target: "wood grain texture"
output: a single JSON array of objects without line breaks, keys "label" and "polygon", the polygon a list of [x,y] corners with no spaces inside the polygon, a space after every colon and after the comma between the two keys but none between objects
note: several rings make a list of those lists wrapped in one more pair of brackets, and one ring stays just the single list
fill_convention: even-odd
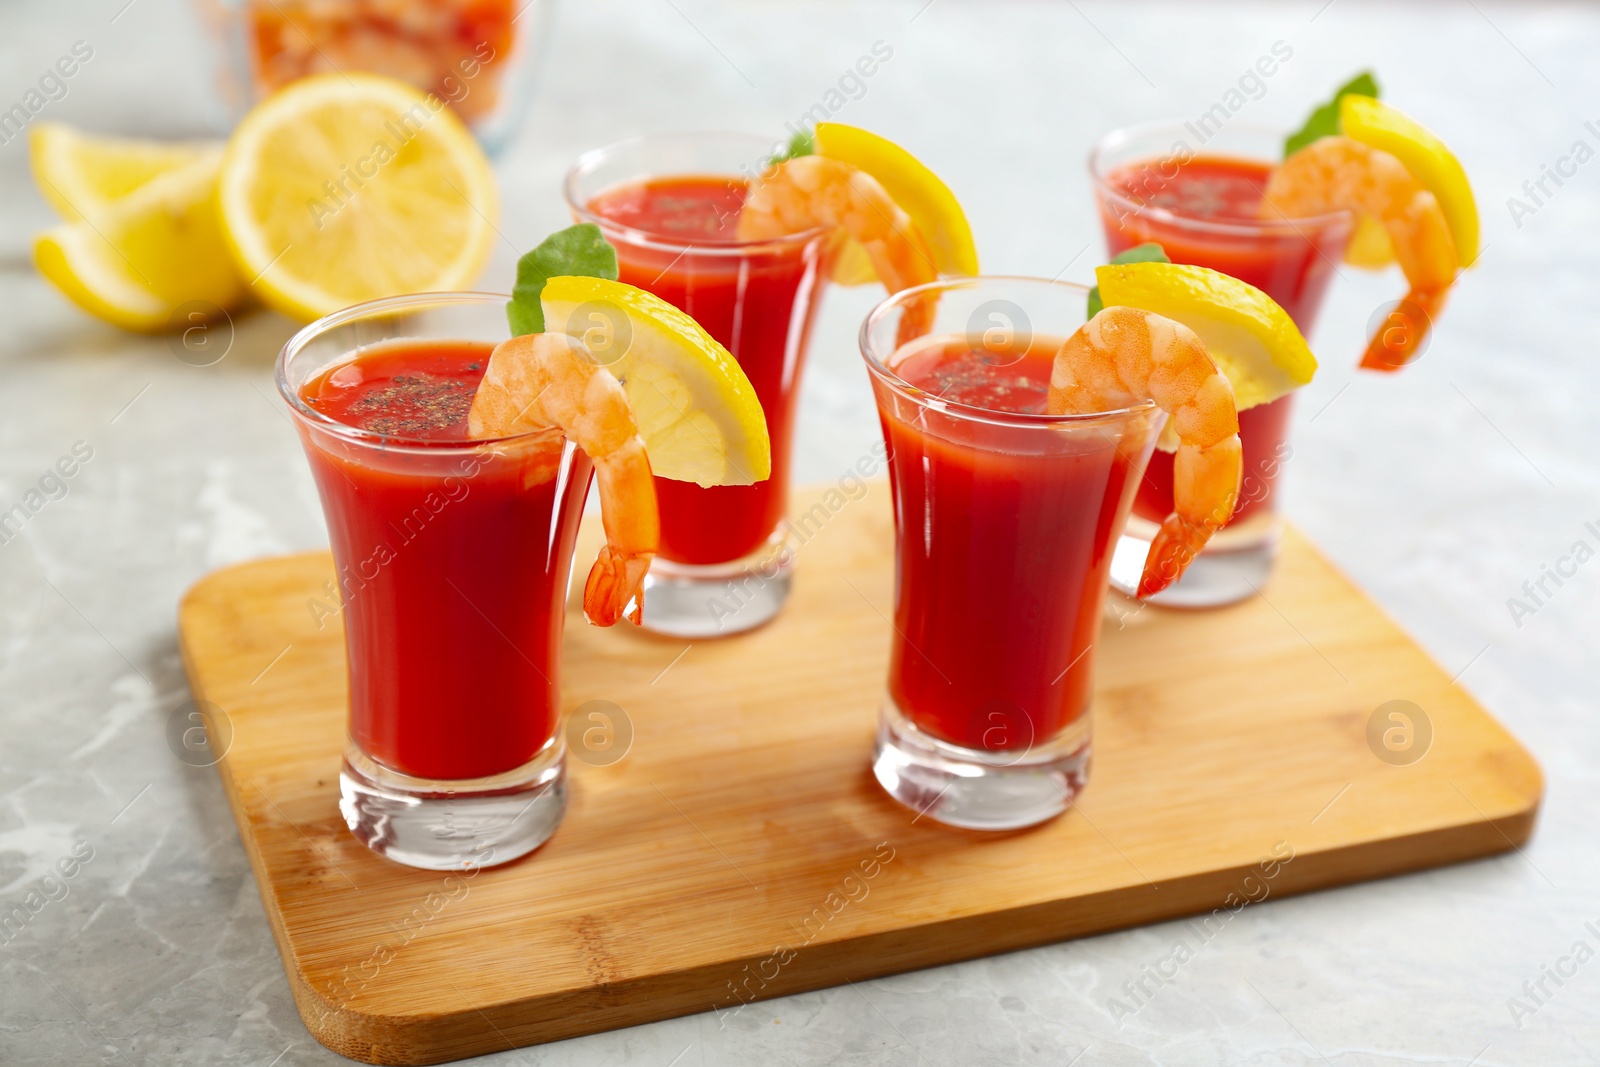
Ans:
[{"label": "wood grain texture", "polygon": [[[257,561],[207,576],[180,606],[181,645],[194,694],[231,728],[231,745],[218,766],[302,1017],[316,1039],[346,1056],[377,1063],[433,1063],[695,1012],[735,1012],[750,1001],[1482,856],[1517,847],[1532,833],[1543,783],[1533,759],[1383,614],[1293,531],[1265,595],[1231,608],[1187,614],[1119,603],[1100,640],[1094,771],[1076,809],[1042,827],[999,835],[957,830],[920,820],[881,794],[867,767],[887,658],[894,536],[885,486],[836,508],[801,550],[793,600],[776,623],[744,637],[692,643],[588,626],[572,610],[566,634],[565,706],[601,698],[625,708],[636,733],[628,756],[604,769],[572,762],[571,808],[555,838],[525,860],[456,880],[383,861],[347,834],[336,805],[346,686],[340,620],[315,618],[333,569],[326,553]],[[1365,739],[1369,715],[1392,698],[1424,708],[1435,734],[1425,758],[1402,767],[1377,759]],[[591,558],[597,532],[586,528],[579,565]]]}]

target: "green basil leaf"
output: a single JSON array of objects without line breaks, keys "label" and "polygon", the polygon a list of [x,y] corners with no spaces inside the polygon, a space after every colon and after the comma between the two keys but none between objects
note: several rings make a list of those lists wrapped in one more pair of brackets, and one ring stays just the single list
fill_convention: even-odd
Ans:
[{"label": "green basil leaf", "polygon": [[512,299],[507,305],[507,316],[513,336],[543,332],[545,325],[540,299],[547,279],[561,276],[586,276],[615,280],[619,277],[616,250],[603,236],[599,227],[592,223],[581,223],[553,233],[537,246],[519,259]]}]

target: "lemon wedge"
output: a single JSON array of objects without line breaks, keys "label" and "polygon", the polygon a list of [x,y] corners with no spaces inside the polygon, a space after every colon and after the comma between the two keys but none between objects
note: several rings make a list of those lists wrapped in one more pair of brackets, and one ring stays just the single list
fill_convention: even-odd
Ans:
[{"label": "lemon wedge", "polygon": [[1479,218],[1470,183],[1460,162],[1439,138],[1400,111],[1374,98],[1347,94],[1340,102],[1340,119],[1343,132],[1348,137],[1395,156],[1438,200],[1451,233],[1461,267],[1470,266],[1477,257],[1479,249]]},{"label": "lemon wedge", "polygon": [[114,203],[155,178],[220,152],[221,142],[184,142],[170,143],[89,135],[63,123],[45,122],[33,125],[29,131],[30,168],[41,193],[63,219],[96,218]]},{"label": "lemon wedge", "polygon": [[[977,253],[968,221],[956,197],[937,175],[902,147],[868,130],[838,123],[822,122],[814,127],[817,154],[852,165],[877,180],[894,201],[909,215],[927,244],[940,274],[970,276],[979,273]],[[835,263],[834,278],[844,284],[860,284],[861,265],[866,261],[864,249],[856,256],[848,246]]]},{"label": "lemon wedge", "polygon": [[1265,293],[1228,275],[1198,266],[1146,262],[1098,267],[1095,274],[1104,305],[1133,307],[1174,319],[1194,331],[1233,386],[1237,409],[1242,410],[1274,400],[1308,383],[1317,369],[1316,360],[1290,316]]},{"label": "lemon wedge", "polygon": [[235,130],[224,155],[220,184],[220,208],[228,243],[240,268],[268,304],[293,317],[308,321],[360,301],[413,292],[458,290],[471,286],[490,254],[499,202],[492,171],[476,140],[442,100],[397,81],[375,75],[334,73],[299,79],[252,110]]},{"label": "lemon wedge", "polygon": [[764,413],[747,376],[731,354],[684,312],[648,292],[620,282],[585,276],[549,277],[540,296],[547,331],[577,337],[623,383],[655,475],[705,486],[753,484],[771,474],[770,442]]},{"label": "lemon wedge", "polygon": [[172,327],[172,316],[186,304],[209,318],[240,304],[246,289],[234,268],[219,225],[216,198],[221,151],[213,148],[195,160],[149,179],[128,194],[96,208],[96,216],[52,228],[35,238],[34,259],[41,274],[86,311],[119,326],[137,331],[158,331]]}]

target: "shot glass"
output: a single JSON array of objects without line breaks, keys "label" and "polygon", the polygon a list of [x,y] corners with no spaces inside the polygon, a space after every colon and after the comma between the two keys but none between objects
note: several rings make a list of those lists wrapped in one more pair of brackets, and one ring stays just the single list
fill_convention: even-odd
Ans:
[{"label": "shot glass", "polygon": [[729,133],[684,133],[642,137],[590,151],[578,159],[567,175],[564,192],[574,218],[597,224],[618,252],[620,280],[645,289],[688,313],[739,361],[759,398],[767,420],[772,452],[771,477],[751,485],[708,487],[658,478],[655,482],[661,522],[661,548],[647,579],[642,623],[646,629],[681,637],[723,636],[747,631],[777,616],[789,596],[793,562],[784,527],[790,484],[790,458],[799,388],[824,279],[829,233],[818,230],[772,240],[742,241],[733,236],[748,180],[758,176],[775,146],[769,138]]},{"label": "shot glass", "polygon": [[338,421],[308,403],[301,390],[329,369],[380,350],[447,342],[497,343],[508,336],[503,294],[448,293],[405,296],[356,305],[308,325],[287,343],[277,361],[277,382],[299,432],[322,501],[335,565],[349,679],[348,727],[340,779],[340,808],[352,833],[379,854],[409,866],[443,871],[501,864],[534,850],[554,833],[566,808],[565,751],[560,725],[560,666],[563,626],[576,537],[592,472],[590,460],[554,430],[492,440],[417,440],[379,434]]},{"label": "shot glass", "polygon": [[[896,569],[890,661],[873,765],[877,780],[894,799],[934,820],[962,827],[999,830],[1030,826],[1063,812],[1086,783],[1090,759],[1094,661],[1114,544],[1123,531],[1141,475],[1166,417],[1153,403],[1083,415],[1043,415],[1053,354],[1086,319],[1086,288],[1031,278],[981,277],[938,282],[899,293],[877,306],[861,327],[860,346],[872,382],[888,449],[896,532]],[[902,345],[895,340],[907,308],[937,300],[930,334]]]},{"label": "shot glass", "polygon": [[[1244,217],[1228,208],[1233,193],[1261,189],[1270,170],[1281,158],[1286,131],[1242,123],[1214,127],[1173,120],[1120,129],[1105,136],[1090,153],[1089,166],[1109,256],[1145,242],[1160,242],[1171,261],[1211,268],[1251,284],[1278,302],[1308,337],[1351,234],[1355,219],[1347,212],[1303,219]],[[1293,452],[1287,440],[1293,402],[1292,394],[1239,412],[1244,471],[1240,499],[1232,521],[1219,531],[1176,583],[1150,599],[1152,603],[1182,607],[1213,607],[1253,596],[1270,576],[1281,536],[1279,479]],[[1129,596],[1135,591],[1147,549],[1162,520],[1172,511],[1173,453],[1158,451],[1151,459],[1111,570],[1114,587]]]}]

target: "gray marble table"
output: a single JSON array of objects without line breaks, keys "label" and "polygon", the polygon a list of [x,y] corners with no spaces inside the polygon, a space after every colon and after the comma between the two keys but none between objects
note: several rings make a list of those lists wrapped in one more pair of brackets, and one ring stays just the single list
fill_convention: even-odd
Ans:
[{"label": "gray marble table", "polygon": [[[1536,753],[1549,778],[1542,823],[1528,848],[1495,859],[1249,908],[1132,1017],[1114,1018],[1110,1003],[1184,932],[1174,923],[771,1001],[725,1027],[708,1014],[487,1058],[509,1064],[1382,1064],[1576,1064],[1600,1061],[1599,731],[1600,563],[1584,562],[1526,614],[1509,604],[1583,542],[1600,548],[1600,430],[1585,412],[1600,389],[1600,162],[1600,11],[1570,5],[1313,2],[1300,4],[736,3],[713,0],[570,3],[560,12],[542,86],[518,141],[499,159],[508,243],[525,248],[564,220],[556,183],[577,151],[622,136],[656,129],[726,127],[777,131],[811,107],[879,40],[893,55],[837,113],[913,145],[965,200],[988,270],[1086,279],[1101,250],[1081,160],[1092,138],[1115,124],[1205,111],[1279,40],[1293,53],[1239,116],[1282,124],[1364,64],[1459,150],[1479,189],[1487,246],[1421,363],[1392,379],[1353,372],[1368,316],[1399,291],[1399,278],[1344,272],[1313,340],[1326,365],[1298,407],[1287,507],[1294,520]],[[31,270],[28,237],[49,221],[18,138],[0,150],[0,511],[23,498],[77,449],[73,472],[0,552],[0,910],[10,910],[57,871],[51,900],[0,945],[0,1063],[318,1065],[338,1061],[301,1027],[215,772],[180,763],[166,743],[168,716],[187,696],[173,635],[176,599],[215,566],[326,543],[311,480],[270,386],[270,361],[292,326],[265,312],[241,318],[229,356],[204,369],[175,359],[166,339],[127,336],[78,313]],[[0,7],[0,111],[17,101],[76,40],[95,52],[41,116],[134,135],[204,134],[212,83],[188,7],[174,0],[9,1]],[[852,338],[870,292],[830,293],[803,394],[800,479],[834,478],[878,433]],[[512,251],[501,248],[490,277],[509,277]]]}]

